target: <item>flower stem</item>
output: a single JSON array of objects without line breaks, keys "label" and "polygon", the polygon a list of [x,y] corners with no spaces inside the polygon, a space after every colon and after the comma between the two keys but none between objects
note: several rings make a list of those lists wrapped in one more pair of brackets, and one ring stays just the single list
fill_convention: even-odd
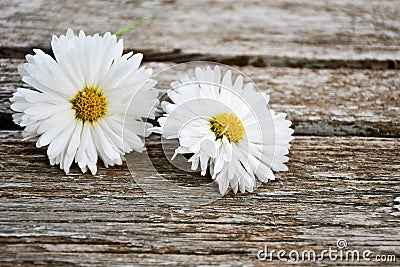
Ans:
[{"label": "flower stem", "polygon": [[120,36],[126,32],[144,23],[145,22],[147,21],[145,20],[141,20],[137,21],[126,27],[114,33],[114,35],[119,36]]}]

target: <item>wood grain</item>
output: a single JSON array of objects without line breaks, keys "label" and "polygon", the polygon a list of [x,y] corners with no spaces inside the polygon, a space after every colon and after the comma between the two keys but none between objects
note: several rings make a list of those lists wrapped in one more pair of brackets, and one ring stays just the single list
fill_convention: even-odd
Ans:
[{"label": "wood grain", "polygon": [[[400,137],[400,70],[391,70],[381,71],[348,69],[314,69],[242,67],[238,69],[252,79],[261,90],[266,90],[271,96],[271,107],[281,112],[286,112],[294,124],[295,133],[299,135],[348,135],[367,136]],[[23,85],[17,72],[17,66],[25,61],[16,59],[0,59],[0,115],[4,118],[1,123],[2,129],[16,129],[11,119],[11,114],[9,98],[18,87]],[[170,82],[180,78],[191,65],[177,68],[168,70],[154,76],[159,82],[158,88],[168,90]],[[155,73],[164,70],[174,64],[168,63],[149,62],[144,65],[153,68]]]},{"label": "wood grain", "polygon": [[398,18],[400,10],[400,3],[394,0],[374,1],[365,0],[321,1],[274,1],[270,0],[232,1],[178,1],[110,1],[96,0],[90,1],[34,0],[30,1],[18,0],[3,0],[0,5],[0,48],[2,57],[22,57],[34,47],[49,49],[51,34],[63,34],[69,26],[77,30],[83,29],[92,34],[96,32],[116,31],[140,19],[146,19],[147,23],[124,35],[125,46],[130,50],[135,49],[145,52],[149,61],[185,61],[197,59],[207,59],[236,65],[275,66],[381,68],[397,68],[400,57],[400,22]]},{"label": "wood grain", "polygon": [[[345,238],[349,245],[348,249],[370,250],[377,254],[399,255],[400,212],[393,207],[393,201],[400,191],[400,143],[398,139],[350,137],[298,137],[293,141],[288,172],[277,174],[277,180],[263,185],[252,194],[230,194],[208,205],[190,209],[172,207],[148,196],[134,181],[125,165],[108,169],[100,168],[97,175],[81,175],[75,166],[70,176],[55,167],[49,167],[45,149],[34,149],[34,143],[21,140],[20,132],[2,131],[0,135],[1,144],[0,189],[0,260],[2,264],[8,263],[59,265],[107,265],[111,264],[160,265],[170,266],[199,264],[237,266],[246,264],[263,266],[268,263],[257,261],[256,253],[266,245],[272,249],[313,249],[318,252],[331,247],[336,248],[336,239]],[[172,165],[164,165],[159,171],[170,176],[177,176],[177,183],[188,184],[187,178],[205,180],[209,179],[195,174],[182,175]],[[147,141],[151,158],[162,158],[158,137],[153,136]],[[335,262],[325,258],[319,265],[342,265],[346,262]],[[373,265],[377,262],[349,262],[355,265]]]},{"label": "wood grain", "polygon": [[[368,0],[281,1],[263,0],[200,0],[196,1],[174,0],[131,1],[77,0],[1,0],[0,8],[0,266],[246,266],[289,265],[274,256],[272,262],[257,260],[257,252],[267,246],[269,250],[314,250],[318,254],[330,248],[337,249],[336,241],[344,238],[349,245],[343,252],[372,250],[371,261],[332,261],[326,255],[318,262],[302,261],[298,265],[335,266],[400,266],[400,63],[400,2],[393,0],[372,1]],[[197,173],[181,171],[169,163],[164,154],[159,136],[153,135],[146,140],[148,156],[158,175],[154,175],[138,154],[129,155],[131,171],[126,164],[105,169],[100,162],[97,175],[82,174],[75,165],[69,175],[49,164],[45,148],[37,149],[33,141],[22,141],[21,129],[12,123],[9,98],[18,87],[30,88],[21,82],[16,68],[35,47],[50,53],[51,34],[64,34],[68,27],[90,33],[116,31],[140,19],[147,22],[123,35],[125,49],[145,53],[145,65],[154,69],[159,89],[167,90],[171,81],[179,78],[191,65],[184,65],[164,71],[176,63],[199,60],[217,61],[234,67],[249,77],[271,96],[271,108],[287,113],[294,126],[296,138],[292,143],[288,172],[277,173],[275,181],[260,185],[254,193],[229,194],[197,207],[198,196],[186,198],[175,188],[166,191],[161,185],[159,177],[190,191],[209,183],[211,178]],[[395,255],[395,262],[377,262],[376,255]],[[185,201],[192,202],[192,207],[181,205]],[[211,199],[213,192],[207,191],[205,195]]]}]

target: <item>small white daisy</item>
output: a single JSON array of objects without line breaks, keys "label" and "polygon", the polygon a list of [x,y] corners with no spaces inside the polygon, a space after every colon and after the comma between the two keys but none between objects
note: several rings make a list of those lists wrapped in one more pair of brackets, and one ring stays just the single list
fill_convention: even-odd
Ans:
[{"label": "small white daisy", "polygon": [[272,171],[286,171],[287,167],[283,164],[288,161],[287,155],[293,131],[290,127],[291,122],[285,119],[286,113],[276,113],[267,106],[269,98],[266,94],[255,90],[252,83],[243,84],[243,77],[239,74],[233,84],[232,79],[232,74],[230,70],[226,72],[221,81],[221,72],[219,66],[213,68],[195,68],[195,77],[190,78],[186,76],[180,80],[171,84],[172,90],[168,90],[168,95],[173,103],[163,102],[162,106],[166,114],[157,120],[161,126],[151,129],[155,132],[161,133],[166,139],[178,138],[179,145],[174,154],[193,154],[189,160],[192,169],[196,170],[200,164],[201,174],[205,175],[208,168],[213,179],[218,183],[220,193],[225,194],[230,186],[234,193],[247,191],[252,192],[256,183],[256,177],[263,182],[276,179]]},{"label": "small white daisy", "polygon": [[[73,161],[77,162],[83,173],[89,168],[93,175],[97,172],[96,162],[100,157],[106,166],[123,163],[124,154],[133,150],[138,151],[144,151],[144,145],[138,135],[149,135],[148,129],[153,125],[143,122],[142,117],[154,117],[154,113],[148,114],[156,102],[157,93],[153,88],[157,82],[150,78],[152,70],[139,67],[143,55],[131,52],[123,55],[123,42],[110,34],[87,36],[82,30],[77,37],[72,30],[68,28],[67,35],[53,36],[51,44],[55,59],[38,49],[34,49],[35,55],[26,55],[27,62],[18,68],[23,81],[33,87],[34,90],[19,88],[11,99],[11,108],[18,113],[13,115],[14,122],[24,127],[23,135],[27,139],[39,137],[36,143],[37,147],[48,146],[47,154],[52,165],[57,164],[68,173]],[[133,107],[126,112],[129,105]]]},{"label": "small white daisy", "polygon": [[398,197],[394,199],[394,203],[393,207],[399,210],[400,212],[400,197]]}]

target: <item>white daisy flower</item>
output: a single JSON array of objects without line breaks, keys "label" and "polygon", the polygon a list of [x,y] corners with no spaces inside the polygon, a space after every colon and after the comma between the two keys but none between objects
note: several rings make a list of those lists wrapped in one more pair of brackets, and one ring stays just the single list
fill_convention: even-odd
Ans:
[{"label": "white daisy flower", "polygon": [[394,201],[395,205],[392,206],[400,211],[400,197],[398,197],[394,199]]},{"label": "white daisy flower", "polygon": [[178,138],[180,146],[176,149],[174,157],[178,154],[193,154],[189,160],[192,170],[196,170],[200,164],[201,174],[205,175],[208,168],[213,179],[218,183],[220,193],[225,194],[230,186],[234,193],[247,191],[252,192],[256,183],[256,177],[263,182],[276,179],[272,171],[285,171],[289,169],[283,164],[289,160],[287,156],[293,131],[290,127],[291,122],[285,119],[286,113],[276,113],[267,107],[269,97],[264,93],[256,91],[253,87],[253,83],[243,84],[243,78],[240,74],[233,84],[231,70],[227,71],[221,80],[221,72],[219,66],[213,68],[196,68],[194,77],[190,78],[186,76],[180,80],[171,84],[172,89],[167,92],[173,103],[163,102],[162,106],[166,114],[157,120],[161,126],[151,129],[155,132],[161,133],[166,139]]},{"label": "white daisy flower", "polygon": [[[93,175],[97,172],[97,159],[101,158],[105,166],[121,164],[124,159],[124,154],[133,150],[138,151],[144,151],[144,145],[138,135],[149,135],[148,130],[152,125],[142,121],[141,117],[154,117],[154,113],[149,113],[156,101],[157,93],[153,88],[157,81],[150,79],[152,70],[139,67],[143,55],[131,52],[123,55],[123,42],[110,34],[87,36],[82,30],[77,37],[72,30],[68,28],[66,35],[53,36],[51,44],[55,59],[41,50],[35,49],[35,55],[26,55],[27,63],[21,65],[18,69],[23,81],[33,87],[34,90],[19,88],[11,99],[11,108],[18,113],[13,115],[14,122],[24,127],[23,136],[27,139],[38,137],[37,147],[48,146],[47,154],[52,165],[57,164],[68,173],[73,161],[77,162],[83,173],[89,168]],[[129,104],[134,107],[126,112]]]}]

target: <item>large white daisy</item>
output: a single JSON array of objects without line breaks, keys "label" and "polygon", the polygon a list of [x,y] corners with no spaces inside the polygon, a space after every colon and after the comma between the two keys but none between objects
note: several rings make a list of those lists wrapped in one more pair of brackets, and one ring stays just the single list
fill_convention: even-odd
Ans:
[{"label": "large white daisy", "polygon": [[178,138],[179,145],[174,154],[193,154],[189,160],[192,169],[196,170],[200,164],[201,174],[205,175],[208,168],[213,179],[218,183],[221,194],[225,194],[230,186],[234,193],[247,191],[252,192],[256,183],[256,178],[263,182],[276,179],[272,171],[286,171],[287,167],[283,164],[288,161],[287,155],[293,131],[290,127],[291,122],[285,119],[286,113],[276,113],[268,108],[269,96],[262,92],[256,91],[252,83],[243,84],[243,76],[238,75],[234,83],[232,79],[232,73],[229,69],[222,78],[220,67],[213,68],[196,68],[194,77],[186,76],[180,80],[171,84],[172,89],[168,91],[168,95],[173,103],[163,101],[162,106],[166,114],[158,120],[160,127],[155,127],[153,131],[160,133],[167,139]]},{"label": "large white daisy", "polygon": [[[19,88],[11,99],[11,108],[18,113],[13,115],[14,122],[24,127],[23,135],[27,139],[38,137],[37,147],[48,146],[47,154],[52,165],[57,164],[68,173],[73,161],[77,162],[82,171],[86,172],[88,167],[94,175],[97,171],[96,161],[101,158],[105,166],[121,164],[124,159],[124,154],[133,150],[138,151],[144,151],[144,145],[138,135],[149,135],[148,129],[153,125],[143,122],[142,117],[154,117],[154,113],[149,113],[156,101],[157,93],[153,88],[157,81],[150,79],[152,70],[139,67],[143,55],[131,52],[123,55],[123,42],[110,34],[87,36],[82,30],[77,37],[72,30],[68,29],[66,35],[54,36],[51,42],[54,58],[38,49],[34,49],[35,55],[26,55],[27,62],[18,68],[23,81],[35,89],[28,89]],[[127,111],[128,106],[132,107]]]}]

